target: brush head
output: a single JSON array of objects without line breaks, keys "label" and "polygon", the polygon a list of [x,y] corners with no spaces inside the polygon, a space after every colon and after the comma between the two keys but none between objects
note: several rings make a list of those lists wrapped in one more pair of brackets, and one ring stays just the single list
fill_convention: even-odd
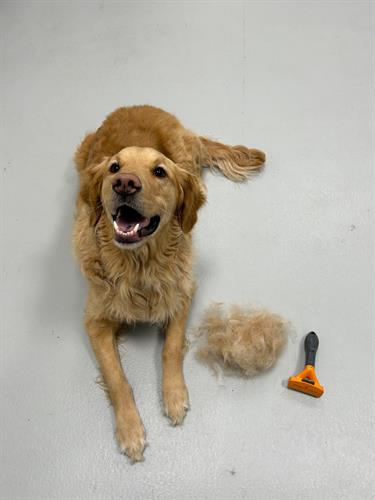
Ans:
[{"label": "brush head", "polygon": [[320,384],[316,376],[314,367],[310,365],[306,365],[305,369],[300,373],[296,375],[289,378],[288,383],[288,388],[313,396],[317,398],[321,397],[324,392],[324,387],[320,385]]},{"label": "brush head", "polygon": [[321,397],[324,392],[324,388],[319,384],[315,384],[313,385],[307,382],[303,381],[297,377],[290,377],[288,381],[288,388],[313,396],[317,398]]}]

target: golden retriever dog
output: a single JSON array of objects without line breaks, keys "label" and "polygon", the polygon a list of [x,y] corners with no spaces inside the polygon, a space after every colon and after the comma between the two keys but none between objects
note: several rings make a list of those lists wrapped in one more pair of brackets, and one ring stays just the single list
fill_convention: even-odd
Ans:
[{"label": "golden retriever dog", "polygon": [[121,107],[109,115],[97,131],[86,136],[76,151],[75,160],[80,182],[75,218],[74,237],[75,253],[89,285],[85,319],[85,325],[115,415],[117,439],[121,450],[133,461],[141,460],[146,442],[145,431],[133,397],[132,390],[123,372],[117,346],[117,333],[122,326],[136,322],[147,322],[159,325],[165,330],[165,341],[162,353],[162,396],[166,415],[175,426],[183,421],[189,404],[188,393],[183,376],[184,331],[194,290],[191,232],[197,220],[197,212],[205,201],[205,190],[201,177],[202,166],[217,169],[234,182],[245,180],[250,171],[258,169],[265,162],[265,155],[261,151],[240,146],[231,147],[197,135],[188,130],[171,114],[151,106]]}]

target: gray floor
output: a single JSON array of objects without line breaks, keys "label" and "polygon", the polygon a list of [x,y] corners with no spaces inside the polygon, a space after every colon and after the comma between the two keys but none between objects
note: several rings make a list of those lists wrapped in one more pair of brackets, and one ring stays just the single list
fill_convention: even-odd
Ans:
[{"label": "gray floor", "polygon": [[[2,290],[1,335],[1,499],[159,499],[166,500],[289,499],[369,499],[374,486],[374,265],[374,157],[373,4],[365,2],[211,2],[199,3],[17,2],[1,3],[2,69],[1,121],[3,126],[1,153]],[[273,371],[253,380],[217,379],[190,354],[186,358],[186,377],[190,391],[191,410],[182,428],[171,428],[160,410],[160,337],[150,328],[130,336],[122,355],[149,437],[144,462],[133,466],[117,452],[110,408],[95,382],[97,372],[81,323],[85,286],[72,259],[70,238],[76,179],[72,163],[73,150],[85,132],[98,126],[106,114],[120,105],[151,102],[176,114],[187,127],[230,143],[243,143],[263,149],[269,154],[266,171],[247,185],[237,186],[218,176],[206,175],[209,202],[202,210],[195,235],[199,287],[189,325],[196,325],[204,308],[213,300],[261,304],[290,318],[298,333]],[[287,377],[302,368],[301,339],[311,328],[319,332],[318,374],[327,391],[319,401],[285,389]]]}]

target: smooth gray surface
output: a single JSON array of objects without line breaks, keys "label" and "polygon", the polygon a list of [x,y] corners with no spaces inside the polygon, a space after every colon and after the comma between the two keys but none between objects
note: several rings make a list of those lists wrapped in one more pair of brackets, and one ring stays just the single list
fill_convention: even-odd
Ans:
[{"label": "smooth gray surface", "polygon": [[[374,197],[373,4],[364,2],[315,2],[199,3],[17,2],[1,3],[1,189],[2,296],[1,301],[1,499],[161,499],[166,500],[289,499],[369,499],[374,488],[374,249]],[[160,410],[160,338],[151,329],[129,337],[123,358],[149,436],[145,462],[132,466],[116,451],[110,407],[94,382],[97,372],[81,323],[85,286],[72,259],[70,239],[76,179],[72,163],[73,151],[85,132],[98,126],[106,114],[119,106],[148,102],[174,112],[187,127],[230,143],[243,143],[263,149],[269,154],[266,171],[247,185],[239,186],[219,177],[206,175],[209,197],[195,232],[199,288],[189,324],[196,325],[204,308],[213,300],[258,303],[283,314],[295,324],[297,335],[272,372],[253,380],[217,379],[189,353],[185,363],[192,408],[182,428],[171,428]],[[285,380],[302,367],[301,338],[312,328],[319,332],[318,374],[327,391],[319,401],[285,389]]]}]

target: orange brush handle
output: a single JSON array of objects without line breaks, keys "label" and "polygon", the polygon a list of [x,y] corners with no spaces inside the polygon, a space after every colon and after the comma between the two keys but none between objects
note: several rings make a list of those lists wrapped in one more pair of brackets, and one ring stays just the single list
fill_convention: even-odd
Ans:
[{"label": "orange brush handle", "polygon": [[306,361],[304,370],[298,374],[289,378],[288,383],[288,388],[296,390],[319,398],[324,392],[324,387],[320,385],[315,372],[315,360],[316,354],[319,344],[319,340],[317,336],[314,332],[310,332],[305,339],[305,345]]}]

